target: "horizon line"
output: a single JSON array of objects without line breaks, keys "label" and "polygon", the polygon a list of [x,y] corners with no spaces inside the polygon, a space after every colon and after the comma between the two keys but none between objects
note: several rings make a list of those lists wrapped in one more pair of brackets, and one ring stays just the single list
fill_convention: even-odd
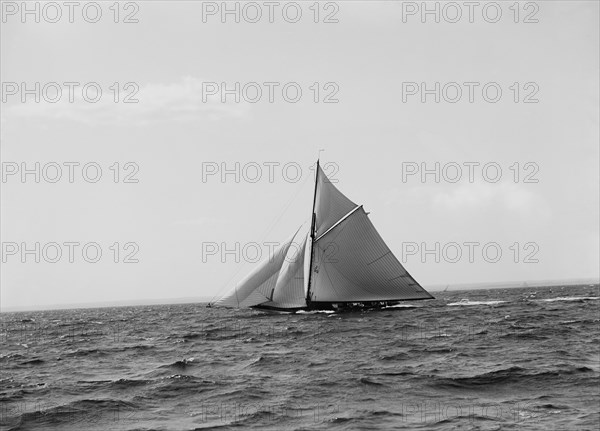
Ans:
[{"label": "horizon line", "polygon": [[[77,309],[123,307],[153,305],[176,305],[197,303],[200,304],[210,303],[214,298],[214,296],[194,296],[171,298],[159,298],[112,300],[92,302],[22,306],[0,307],[0,313],[11,313],[35,311],[47,311]],[[579,278],[573,279],[532,280],[491,282],[482,282],[446,284],[434,284],[424,288],[432,292],[444,292],[445,287],[450,292],[466,290],[476,290],[509,288],[532,287],[575,286],[591,285],[600,284],[600,278]]]}]

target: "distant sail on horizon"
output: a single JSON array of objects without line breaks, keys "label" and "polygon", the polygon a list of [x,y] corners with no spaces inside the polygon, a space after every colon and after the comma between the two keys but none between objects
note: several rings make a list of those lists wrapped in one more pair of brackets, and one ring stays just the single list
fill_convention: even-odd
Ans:
[{"label": "distant sail on horizon", "polygon": [[361,205],[356,204],[339,191],[327,177],[317,161],[312,219],[310,229],[303,225],[275,251],[274,255],[258,264],[256,268],[214,305],[232,307],[250,307],[279,310],[320,309],[334,309],[345,304],[361,304],[368,305],[387,304],[407,300],[433,299],[432,295],[428,292],[410,275],[385,243],[375,228]]}]

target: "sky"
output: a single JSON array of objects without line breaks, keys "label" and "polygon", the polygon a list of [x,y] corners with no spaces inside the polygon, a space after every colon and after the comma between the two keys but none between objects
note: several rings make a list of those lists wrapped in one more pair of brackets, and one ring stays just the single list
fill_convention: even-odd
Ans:
[{"label": "sky", "polygon": [[270,244],[284,241],[310,218],[316,158],[344,194],[363,206],[392,251],[423,286],[469,283],[599,277],[599,3],[590,1],[493,2],[481,2],[472,12],[462,3],[426,2],[432,13],[423,15],[422,2],[282,2],[271,10],[263,3],[227,2],[232,13],[222,15],[222,2],[145,1],[125,3],[99,2],[102,14],[86,2],[72,12],[63,4],[28,3],[35,13],[22,15],[21,2],[3,2],[1,29],[1,237],[2,247],[0,307],[4,308],[219,295],[253,268],[258,257],[268,257]]}]

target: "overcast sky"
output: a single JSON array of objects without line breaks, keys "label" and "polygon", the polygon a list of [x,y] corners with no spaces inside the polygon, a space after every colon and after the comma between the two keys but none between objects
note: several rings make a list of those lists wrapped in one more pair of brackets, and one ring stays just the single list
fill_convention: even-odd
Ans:
[{"label": "overcast sky", "polygon": [[[299,2],[302,15],[295,24],[295,8],[276,7],[270,24],[267,7],[262,4],[262,19],[252,24],[257,9],[240,4],[240,23],[231,15],[210,14],[213,3],[181,2],[137,2],[137,7],[121,5],[118,21],[138,19],[137,23],[116,22],[112,2],[102,2],[102,18],[89,24],[77,8],[70,23],[65,5],[59,22],[52,24],[56,10],[40,10],[40,22],[13,9],[4,10],[1,34],[1,70],[3,87],[1,151],[2,164],[1,229],[3,247],[1,307],[42,307],[50,304],[217,295],[252,268],[253,251],[248,243],[282,242],[310,217],[314,163],[321,148],[321,162],[346,196],[363,205],[388,245],[422,285],[599,277],[599,4],[595,1],[541,1],[509,10],[513,2],[501,2],[502,16],[496,21],[494,7],[474,9],[471,24],[467,7],[461,6],[462,18],[452,24],[457,11],[440,2],[440,23],[431,15],[420,16],[420,2],[340,2],[320,5],[317,21],[313,2]],[[452,242],[460,245],[464,254],[469,242],[479,242],[471,263],[466,255],[453,264]],[[96,264],[82,258],[83,245],[97,242],[103,254]],[[82,98],[82,86],[94,82],[104,91],[95,104]],[[439,161],[442,177],[409,175],[415,167],[433,169]],[[487,243],[497,243],[503,254],[496,263],[481,250]],[[31,170],[40,162],[40,183],[30,174],[21,180],[22,163]],[[32,90],[40,82],[40,103],[30,93],[22,103],[22,84]],[[224,81],[231,90],[240,82],[240,103],[219,87]],[[439,243],[439,263],[433,254],[421,256],[422,243],[432,249]],[[221,168],[233,169],[240,163],[239,183],[232,173],[221,179]],[[40,263],[34,253],[22,255],[22,245],[33,249],[40,242]],[[233,254],[221,255],[223,245],[233,250],[239,242],[239,264]],[[57,103],[49,103],[58,95],[49,82],[61,83],[62,96]],[[72,104],[64,82],[76,82]],[[56,171],[52,162],[62,166],[62,178],[51,184]],[[62,257],[52,264],[56,248],[48,243],[61,244]],[[102,168],[102,177],[95,183],[88,182],[95,174],[95,166]],[[73,184],[68,180],[68,162],[75,162]],[[66,243],[76,242],[72,264]],[[457,165],[462,167],[463,178],[453,183]],[[433,92],[421,98],[420,82]],[[492,182],[497,165],[503,170],[497,182]],[[297,102],[292,103],[297,87],[303,91]],[[252,183],[258,165],[263,177]],[[468,163],[474,168],[473,182],[469,181]],[[88,8],[86,18],[93,21],[94,10]],[[139,103],[123,103],[125,95]],[[84,179],[82,165],[91,164]]]}]

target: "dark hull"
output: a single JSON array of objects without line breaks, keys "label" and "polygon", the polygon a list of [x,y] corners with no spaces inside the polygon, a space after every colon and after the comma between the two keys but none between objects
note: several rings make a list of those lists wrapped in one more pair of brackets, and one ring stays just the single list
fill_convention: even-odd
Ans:
[{"label": "dark hull", "polygon": [[310,310],[331,310],[339,312],[343,312],[348,311],[352,312],[375,309],[380,309],[400,304],[403,301],[395,300],[389,301],[379,301],[357,302],[312,302],[308,308]]},{"label": "dark hull", "polygon": [[[400,304],[406,301],[396,300],[391,300],[389,301],[350,302],[312,302],[305,307],[289,308],[281,308],[269,306],[258,305],[251,308],[267,311],[285,312],[308,311],[330,311],[343,312],[347,311],[351,312],[374,309],[380,309]],[[431,298],[422,298],[425,299],[434,299],[433,295]]]},{"label": "dark hull", "polygon": [[249,308],[257,309],[262,311],[283,312],[293,313],[294,312],[303,310],[307,310],[307,308],[305,307],[289,308],[282,308],[269,306],[257,305]]}]

